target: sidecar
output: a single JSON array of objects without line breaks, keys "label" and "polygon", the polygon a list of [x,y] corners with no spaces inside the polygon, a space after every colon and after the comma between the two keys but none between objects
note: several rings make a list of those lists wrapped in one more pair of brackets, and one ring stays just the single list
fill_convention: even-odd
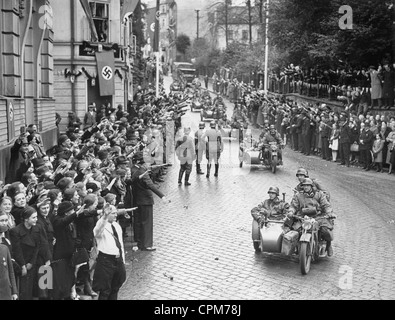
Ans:
[{"label": "sidecar", "polygon": [[191,106],[191,110],[192,112],[199,111],[203,109],[203,105],[202,101],[198,98],[194,98],[192,101]]},{"label": "sidecar", "polygon": [[289,231],[284,234],[283,225],[284,222],[281,220],[266,220],[264,224],[260,226],[257,221],[253,218],[252,227],[252,234],[253,246],[256,252],[276,253],[286,255],[290,255],[297,254],[297,250],[299,237],[299,233],[296,231]]}]

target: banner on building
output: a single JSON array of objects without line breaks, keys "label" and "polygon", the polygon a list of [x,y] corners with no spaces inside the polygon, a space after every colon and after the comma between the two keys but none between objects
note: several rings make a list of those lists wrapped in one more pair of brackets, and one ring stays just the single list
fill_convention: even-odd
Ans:
[{"label": "banner on building", "polygon": [[155,19],[154,32],[154,36],[153,51],[155,52],[159,52],[159,48],[160,26],[159,22],[160,16],[160,0],[157,0],[156,3]]},{"label": "banner on building", "polygon": [[15,118],[14,105],[14,101],[11,99],[7,99],[6,101],[7,105],[7,109],[6,107],[7,113],[7,125],[8,131],[7,129],[8,135],[8,142],[11,142],[15,137]]},{"label": "banner on building", "polygon": [[114,53],[111,49],[111,51],[101,52],[96,52],[96,57],[98,72],[99,82],[100,96],[109,96],[115,94],[115,85],[114,80],[115,70],[114,57]]}]

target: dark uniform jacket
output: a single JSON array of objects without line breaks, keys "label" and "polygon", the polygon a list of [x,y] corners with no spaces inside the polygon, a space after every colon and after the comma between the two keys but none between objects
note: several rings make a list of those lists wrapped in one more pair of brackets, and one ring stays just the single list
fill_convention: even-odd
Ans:
[{"label": "dark uniform jacket", "polygon": [[145,174],[140,180],[139,176],[143,174],[146,170],[145,166],[141,166],[138,170],[133,173],[132,178],[132,185],[134,198],[134,202],[137,206],[144,205],[154,205],[153,192],[160,198],[164,197],[164,194],[158,189],[155,186],[151,179],[150,179],[148,174]]},{"label": "dark uniform jacket", "polygon": [[71,223],[77,218],[76,213],[67,216],[65,215],[58,215],[54,217],[53,221],[53,225],[55,233],[56,242],[54,248],[53,260],[64,259],[70,259],[75,250],[75,242],[76,234],[75,226]]},{"label": "dark uniform jacket", "polygon": [[13,264],[11,258],[10,252],[7,246],[0,244],[0,300],[11,300],[12,294],[17,294],[17,287],[13,268]]}]

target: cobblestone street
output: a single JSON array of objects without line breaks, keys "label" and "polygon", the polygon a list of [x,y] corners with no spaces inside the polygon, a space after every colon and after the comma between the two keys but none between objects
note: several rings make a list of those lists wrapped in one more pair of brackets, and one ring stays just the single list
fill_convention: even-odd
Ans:
[{"label": "cobblestone street", "polygon": [[[127,255],[127,280],[120,292],[119,298],[125,300],[170,299],[174,300],[205,299],[221,300],[282,299],[393,299],[395,290],[395,249],[394,176],[372,172],[365,172],[360,169],[342,167],[314,156],[307,157],[286,147],[283,154],[284,163],[274,175],[269,169],[256,169],[246,166],[239,168],[238,157],[238,141],[226,141],[221,160],[218,178],[196,175],[195,164],[190,180],[191,186],[177,186],[177,179],[179,166],[176,159],[160,188],[172,202],[166,206],[155,197],[154,218],[154,244],[158,250],[154,252],[132,251],[130,237],[125,240]],[[270,186],[278,186],[281,193],[286,192],[286,201],[290,201],[293,193],[292,188],[297,185],[296,170],[303,165],[312,177],[318,179],[331,193],[331,203],[338,218],[335,223],[334,256],[313,264],[308,275],[301,275],[297,259],[274,254],[255,253],[251,237],[251,208],[267,198],[267,191]],[[198,113],[188,112],[182,121],[197,127],[200,117]],[[206,172],[205,161],[201,169]],[[227,108],[231,115],[231,104]]]}]

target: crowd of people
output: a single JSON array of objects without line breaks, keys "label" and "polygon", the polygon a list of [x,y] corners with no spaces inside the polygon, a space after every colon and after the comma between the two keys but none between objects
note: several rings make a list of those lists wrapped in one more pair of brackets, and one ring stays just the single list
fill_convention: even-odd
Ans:
[{"label": "crowd of people", "polygon": [[388,168],[388,173],[392,174],[392,168],[395,162],[394,144],[395,140],[395,116],[372,114],[371,110],[364,113],[358,113],[359,105],[339,111],[333,110],[324,103],[299,103],[281,96],[277,97],[267,97],[262,92],[253,90],[244,92],[243,99],[236,104],[241,106],[251,125],[268,132],[270,125],[274,125],[281,136],[293,150],[300,152],[307,156],[317,155],[328,161],[338,162],[348,167],[352,164],[361,167],[367,171],[374,168],[379,172],[383,172],[384,168]]},{"label": "crowd of people", "polygon": [[291,64],[278,72],[271,72],[269,76],[269,91],[281,94],[296,93],[303,95],[340,101],[350,105],[352,99],[358,104],[361,100],[367,107],[390,109],[394,107],[394,100],[395,76],[394,65],[384,61],[383,65],[375,66],[371,66],[368,68],[354,68],[342,66],[335,69],[337,70],[317,68],[304,69]]},{"label": "crowd of people", "polygon": [[[174,147],[181,117],[185,112],[182,97],[166,95],[163,89],[157,98],[152,87],[143,90],[140,86],[125,110],[121,104],[116,110],[110,104],[97,107],[91,103],[82,121],[73,112],[69,113],[66,133],[59,135],[57,145],[47,150],[43,146],[43,142],[36,125],[31,125],[19,137],[12,148],[11,160],[5,184],[1,182],[0,191],[0,253],[5,260],[6,272],[2,273],[1,283],[9,281],[9,290],[0,290],[1,299],[18,299],[22,300],[39,299],[79,299],[82,294],[103,300],[117,298],[118,291],[125,279],[125,251],[123,242],[130,227],[131,238],[136,250],[154,251],[153,238],[153,206],[155,193],[165,204],[170,201],[160,190],[160,183],[164,181],[168,168],[171,164],[171,151]],[[44,281],[49,267],[53,276],[49,282]]]}]

